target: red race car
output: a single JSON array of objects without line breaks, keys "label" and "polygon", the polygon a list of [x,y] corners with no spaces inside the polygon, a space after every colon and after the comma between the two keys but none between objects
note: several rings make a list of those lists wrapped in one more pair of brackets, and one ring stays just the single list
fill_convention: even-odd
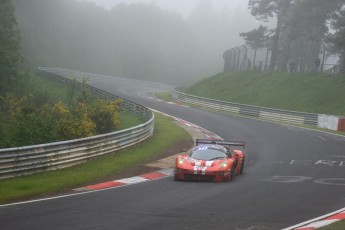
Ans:
[{"label": "red race car", "polygon": [[[228,141],[218,140],[196,139],[196,146],[191,151],[190,155],[180,155],[176,156],[174,175],[175,180],[207,180],[216,182],[233,180],[235,175],[242,174],[244,169],[245,155],[244,151],[245,143],[241,141]],[[234,149],[234,147],[239,147],[243,150]]]}]

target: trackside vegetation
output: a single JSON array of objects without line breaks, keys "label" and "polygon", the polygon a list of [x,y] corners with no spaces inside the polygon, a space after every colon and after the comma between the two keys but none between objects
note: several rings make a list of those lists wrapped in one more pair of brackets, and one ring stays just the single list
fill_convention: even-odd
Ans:
[{"label": "trackside vegetation", "polygon": [[[7,92],[0,96],[0,113],[1,117],[0,122],[0,148],[16,147],[81,138],[116,131],[121,127],[121,122],[120,118],[126,116],[120,116],[122,100],[104,100],[93,97],[87,89],[85,79],[81,91],[76,89],[76,84],[69,86],[60,86],[61,83],[45,80],[33,74],[25,74],[23,78],[18,83],[19,86],[13,87]],[[43,81],[45,83],[40,85]]]},{"label": "trackside vegetation", "polygon": [[335,75],[330,75],[315,73],[294,73],[272,72],[262,72],[246,71],[244,72],[236,72],[216,75],[203,80],[186,89],[185,92],[193,95],[227,101],[266,107],[295,111],[345,116],[345,108],[344,104],[345,98],[345,76]]},{"label": "trackside vegetation", "polygon": [[133,147],[87,162],[87,163],[69,168],[10,179],[0,180],[0,203],[8,203],[25,199],[64,191],[92,183],[96,180],[123,172],[129,169],[137,167],[144,162],[150,162],[150,160],[155,159],[173,146],[177,146],[182,141],[190,142],[191,147],[193,142],[189,134],[182,128],[173,123],[170,118],[164,116],[159,114],[155,114],[155,130],[153,136],[149,139]]}]

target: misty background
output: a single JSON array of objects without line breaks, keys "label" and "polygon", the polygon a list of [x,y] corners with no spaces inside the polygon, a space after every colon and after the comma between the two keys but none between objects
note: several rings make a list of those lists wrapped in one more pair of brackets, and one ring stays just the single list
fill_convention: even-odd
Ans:
[{"label": "misty background", "polygon": [[22,40],[22,52],[24,57],[23,68],[34,70],[37,66],[65,68],[101,74],[182,85],[191,84],[202,79],[223,71],[224,65],[223,54],[225,50],[243,44],[243,38],[238,35],[242,32],[248,31],[258,26],[258,22],[251,16],[247,6],[248,0],[179,0],[175,1],[167,0],[145,1],[132,0],[128,1],[116,0],[61,0],[57,1],[37,0],[13,0]]}]

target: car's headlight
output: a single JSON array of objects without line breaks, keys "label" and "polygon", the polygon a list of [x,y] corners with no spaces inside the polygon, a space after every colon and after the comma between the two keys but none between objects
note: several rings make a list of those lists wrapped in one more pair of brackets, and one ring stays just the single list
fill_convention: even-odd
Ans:
[{"label": "car's headlight", "polygon": [[226,168],[228,166],[227,162],[222,162],[220,166],[222,168]]},{"label": "car's headlight", "polygon": [[183,165],[184,161],[182,158],[179,158],[178,160],[178,164],[181,165]]}]

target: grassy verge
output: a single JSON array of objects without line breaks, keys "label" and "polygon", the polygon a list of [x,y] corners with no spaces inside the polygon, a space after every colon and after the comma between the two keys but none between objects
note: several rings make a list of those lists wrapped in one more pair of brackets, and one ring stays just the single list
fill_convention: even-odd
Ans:
[{"label": "grassy verge", "polygon": [[[70,98],[68,97],[71,97],[70,93],[71,89],[65,83],[54,80],[50,80],[49,78],[41,77],[33,73],[30,77],[30,83],[31,88],[30,90],[34,92],[40,92],[41,96],[42,94],[53,98],[57,98],[63,102],[63,103],[68,105],[70,102]],[[79,95],[80,93],[79,91],[75,92]]]},{"label": "grassy verge", "polygon": [[194,95],[221,100],[272,108],[313,113],[338,115],[345,116],[345,109],[343,102],[345,99],[345,76],[330,75],[315,73],[294,73],[272,72],[260,72],[248,71],[246,72],[241,72],[221,74],[205,79],[185,90],[188,93]]},{"label": "grassy verge", "polygon": [[141,144],[119,152],[90,161],[89,162],[75,167],[42,173],[12,179],[0,180],[0,203],[6,203],[26,199],[31,197],[65,191],[69,189],[77,187],[123,171],[130,167],[158,156],[165,150],[177,144],[182,140],[186,140],[192,142],[190,135],[182,128],[171,122],[171,119],[155,113],[155,131],[153,137]]},{"label": "grassy verge", "polygon": [[142,119],[137,115],[133,113],[124,111],[119,113],[121,123],[119,128],[117,129],[120,130],[121,130],[136,126],[143,123]]}]

